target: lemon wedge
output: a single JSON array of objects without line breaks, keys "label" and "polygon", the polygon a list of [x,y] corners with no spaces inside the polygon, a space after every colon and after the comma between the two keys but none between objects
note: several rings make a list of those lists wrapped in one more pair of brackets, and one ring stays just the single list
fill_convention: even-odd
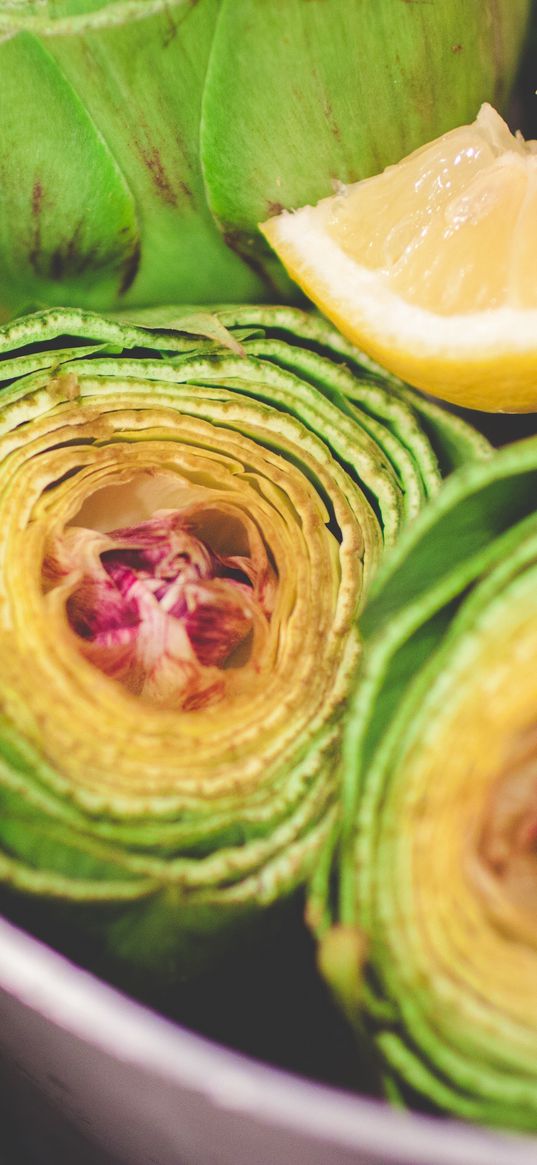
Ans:
[{"label": "lemon wedge", "polygon": [[519,132],[514,136],[496,111],[484,103],[474,123],[450,131],[373,177],[342,188],[316,205],[281,214],[262,224],[260,228],[293,278],[343,334],[395,374],[431,394],[457,404],[481,410],[519,412],[537,410],[537,141],[525,141]]}]

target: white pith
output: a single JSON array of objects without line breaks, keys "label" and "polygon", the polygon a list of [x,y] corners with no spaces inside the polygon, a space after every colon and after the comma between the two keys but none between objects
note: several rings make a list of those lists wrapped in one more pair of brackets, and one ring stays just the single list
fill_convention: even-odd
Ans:
[{"label": "white pith", "polygon": [[349,330],[374,342],[384,350],[400,350],[423,359],[427,356],[471,360],[494,359],[503,354],[534,352],[537,346],[537,310],[504,306],[477,312],[444,316],[410,304],[392,292],[382,275],[359,265],[345,253],[333,238],[326,233],[314,207],[305,207],[296,212],[281,215],[270,233],[283,247],[286,260],[293,268],[293,274],[312,296],[322,301],[323,309],[344,319]]}]

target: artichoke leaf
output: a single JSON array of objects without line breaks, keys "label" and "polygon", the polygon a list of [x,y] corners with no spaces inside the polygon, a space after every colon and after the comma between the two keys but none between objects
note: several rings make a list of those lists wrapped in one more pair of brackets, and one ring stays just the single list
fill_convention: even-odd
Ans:
[{"label": "artichoke leaf", "polygon": [[441,132],[464,122],[466,108],[475,111],[492,85],[496,101],[504,103],[527,24],[528,4],[477,4],[462,0],[444,4],[402,4],[397,0],[376,0],[375,5],[336,0],[326,5],[292,0],[222,0],[202,100],[201,155],[210,206],[237,252],[251,258],[262,252],[255,226],[281,211],[315,203],[332,192],[336,184],[348,184],[378,172]]},{"label": "artichoke leaf", "polygon": [[[201,99],[219,0],[204,0],[194,5],[178,0],[168,3],[145,1],[133,4],[105,3],[85,12],[74,6],[40,5],[34,14],[0,5],[0,97],[3,143],[0,159],[3,194],[0,222],[1,271],[0,321],[23,309],[28,304],[72,304],[104,310],[116,305],[159,303],[181,299],[206,303],[228,295],[231,286],[237,299],[261,297],[265,284],[227,248],[207,208],[198,152]],[[28,151],[28,136],[38,147]]]}]

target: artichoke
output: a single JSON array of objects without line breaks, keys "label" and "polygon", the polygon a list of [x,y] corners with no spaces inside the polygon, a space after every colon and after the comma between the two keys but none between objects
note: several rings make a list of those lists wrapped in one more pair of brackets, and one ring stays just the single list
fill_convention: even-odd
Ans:
[{"label": "artichoke", "polygon": [[0,320],[37,306],[68,304],[95,309],[173,302],[236,302],[294,294],[278,264],[258,236],[255,225],[280,209],[315,202],[332,191],[334,180],[352,182],[379,170],[444,131],[472,119],[483,100],[504,106],[525,31],[530,0],[450,0],[441,4],[403,4],[398,0],[332,0],[321,5],[302,0],[113,0],[0,0]]},{"label": "artichoke", "polygon": [[454,465],[488,454],[488,444],[465,424],[394,383],[388,391],[378,374],[327,323],[292,308],[243,307],[210,313],[168,308],[126,322],[65,308],[23,317],[0,330],[0,497],[1,501],[0,636],[3,664],[0,682],[0,876],[6,908],[15,915],[30,902],[34,918],[86,936],[125,977],[193,972],[238,930],[302,886],[330,832],[335,816],[341,719],[360,649],[356,618],[385,544],[391,544]]},{"label": "artichoke", "polygon": [[370,1039],[388,1096],[492,1125],[537,1131],[536,922],[537,880],[535,794],[536,769],[537,553],[537,440],[532,438],[505,448],[491,461],[460,470],[386,558],[361,621],[365,642],[361,683],[350,701],[344,748],[344,818],[330,900],[326,870],[315,886],[311,915],[322,933],[321,963],[360,1039]]}]

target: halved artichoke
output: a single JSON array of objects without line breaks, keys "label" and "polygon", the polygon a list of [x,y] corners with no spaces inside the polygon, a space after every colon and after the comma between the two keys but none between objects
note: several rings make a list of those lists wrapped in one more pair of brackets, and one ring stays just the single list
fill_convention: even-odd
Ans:
[{"label": "halved artichoke", "polygon": [[256,231],[257,223],[283,207],[296,207],[330,194],[334,180],[351,182],[376,171],[449,128],[472,119],[483,100],[505,105],[527,23],[529,0],[449,0],[436,4],[402,4],[400,0],[334,0],[321,4],[303,0],[83,0],[0,0],[0,321],[31,307],[67,303],[99,310],[135,304],[256,300],[295,294]]},{"label": "halved artichoke", "polygon": [[344,746],[344,828],[339,844],[333,917],[322,898],[322,878],[317,882],[310,915],[322,933],[321,963],[358,1034],[373,1039],[378,1067],[388,1095],[410,1103],[427,1104],[463,1118],[524,1130],[537,1130],[537,863],[536,852],[537,712],[537,440],[532,438],[505,448],[491,462],[461,469],[386,558],[361,621],[365,642],[361,680],[350,702]]},{"label": "halved artichoke", "polygon": [[394,382],[387,391],[377,373],[325,322],[294,309],[244,307],[208,314],[166,309],[133,324],[71,310],[50,311],[19,319],[0,331],[0,647],[0,876],[12,910],[32,899],[45,919],[60,918],[69,931],[89,933],[114,965],[173,975],[191,969],[244,922],[305,883],[335,818],[341,720],[360,650],[357,615],[382,552],[457,463],[488,454],[488,444],[469,427]]}]

